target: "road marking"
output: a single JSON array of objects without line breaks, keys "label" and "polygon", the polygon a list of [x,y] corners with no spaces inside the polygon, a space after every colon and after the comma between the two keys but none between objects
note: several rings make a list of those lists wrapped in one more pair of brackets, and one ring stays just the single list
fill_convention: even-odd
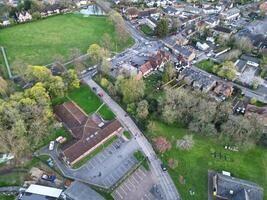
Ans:
[{"label": "road marking", "polygon": [[127,183],[125,183],[124,185],[129,191],[133,191],[130,189],[130,186],[129,188]]},{"label": "road marking", "polygon": [[139,173],[136,173],[136,175],[139,179],[143,180],[143,179],[140,175],[139,177]]},{"label": "road marking", "polygon": [[125,194],[127,197],[127,193],[124,189],[123,186],[120,186],[120,188]]},{"label": "road marking", "polygon": [[133,180],[137,183],[135,184],[139,184],[139,181],[137,180],[136,179],[134,175],[135,175],[135,174],[132,176]]},{"label": "road marking", "polygon": [[117,189],[115,192],[119,197],[121,199],[123,199],[123,197]]}]

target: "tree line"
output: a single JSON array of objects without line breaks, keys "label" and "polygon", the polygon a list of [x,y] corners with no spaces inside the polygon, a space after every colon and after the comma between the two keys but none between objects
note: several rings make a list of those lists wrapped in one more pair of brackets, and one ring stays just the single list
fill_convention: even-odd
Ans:
[{"label": "tree line", "polygon": [[32,83],[32,87],[21,91],[10,92],[10,90],[4,79],[0,78],[0,85],[6,87],[1,87],[0,94],[1,95],[0,102],[0,143],[1,147],[4,152],[12,153],[15,157],[15,161],[22,162],[22,158],[24,158],[31,154],[42,140],[56,128],[58,127],[58,123],[55,121],[52,109],[52,99],[63,97],[67,90],[79,87],[80,83],[74,70],[69,70],[63,73],[62,76],[54,76],[49,69],[43,66],[29,66],[22,75],[22,78],[29,83]]}]

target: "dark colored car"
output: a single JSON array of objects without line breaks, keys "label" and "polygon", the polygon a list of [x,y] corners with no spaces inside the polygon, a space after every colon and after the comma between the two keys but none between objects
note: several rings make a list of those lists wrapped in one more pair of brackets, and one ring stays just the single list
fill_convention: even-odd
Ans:
[{"label": "dark colored car", "polygon": [[44,180],[48,181],[53,182],[55,181],[56,177],[55,175],[51,175],[43,174],[41,178]]},{"label": "dark colored car", "polygon": [[165,165],[163,164],[161,164],[161,167],[163,171],[167,171],[167,169]]}]

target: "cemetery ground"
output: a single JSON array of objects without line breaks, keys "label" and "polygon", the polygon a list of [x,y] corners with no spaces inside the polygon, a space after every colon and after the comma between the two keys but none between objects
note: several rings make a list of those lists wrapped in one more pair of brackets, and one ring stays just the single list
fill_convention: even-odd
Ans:
[{"label": "cemetery ground", "polygon": [[[225,149],[225,144],[220,143],[214,138],[199,135],[179,126],[167,125],[158,121],[153,121],[153,130],[147,131],[146,135],[151,141],[160,136],[165,137],[172,145],[171,149],[159,155],[166,166],[168,166],[168,170],[183,199],[207,199],[208,187],[208,170],[214,170],[219,172],[223,171],[229,171],[233,176],[252,181],[256,183],[267,191],[267,153],[266,149],[256,146],[251,146],[246,149],[239,149],[239,151],[232,151],[228,149]],[[177,140],[188,134],[193,134],[194,146],[189,150],[182,150],[176,147]],[[169,159],[174,159],[177,163],[175,168],[171,169],[168,165]],[[265,191],[264,198],[265,200],[267,196]],[[192,196],[192,191],[194,191],[194,196]]]}]

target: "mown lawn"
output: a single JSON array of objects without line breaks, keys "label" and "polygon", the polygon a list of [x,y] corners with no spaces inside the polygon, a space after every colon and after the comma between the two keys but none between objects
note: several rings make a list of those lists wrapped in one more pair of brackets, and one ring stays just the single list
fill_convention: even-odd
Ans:
[{"label": "mown lawn", "polygon": [[154,31],[147,25],[146,24],[142,24],[141,26],[140,24],[140,30],[145,34],[149,36],[150,36],[154,35]]},{"label": "mown lawn", "polygon": [[120,51],[134,43],[134,41],[130,36],[126,44],[118,43],[116,46],[116,33],[113,24],[108,21],[106,16],[96,16],[84,17],[79,14],[66,14],[64,15],[55,16],[29,23],[18,25],[0,30],[0,44],[5,47],[8,59],[11,64],[17,59],[23,59],[27,64],[34,65],[42,65],[51,63],[56,55],[62,55],[66,60],[69,58],[71,48],[76,48],[80,49],[82,53],[85,53],[90,44],[96,43],[100,44],[101,39],[104,33],[106,33],[110,35],[112,39],[112,47],[113,51]]},{"label": "mown lawn", "polygon": [[20,186],[22,185],[27,174],[26,172],[12,172],[8,173],[5,174],[1,175],[0,176],[0,187],[9,186]]},{"label": "mown lawn", "polygon": [[[264,188],[265,194],[264,199],[267,199],[267,150],[260,147],[254,147],[248,150],[242,150],[238,152],[234,152],[224,149],[223,145],[210,138],[194,134],[195,145],[191,150],[187,151],[180,150],[176,148],[176,141],[186,134],[192,134],[187,129],[163,124],[162,123],[154,121],[153,131],[145,133],[151,139],[160,136],[165,136],[172,144],[171,150],[161,155],[160,156],[165,164],[167,165],[169,159],[174,157],[178,162],[178,166],[174,170],[168,169],[169,172],[183,199],[193,199],[202,200],[207,199],[208,184],[207,175],[209,169],[221,172],[223,170],[231,172],[233,176],[252,181]],[[211,155],[214,151],[228,157],[230,160],[215,158]],[[196,192],[194,197],[190,196],[189,191],[191,188]],[[184,184],[180,183],[179,176],[183,176],[185,180]]]},{"label": "mown lawn", "polygon": [[12,195],[10,196],[0,196],[0,200],[15,200],[16,198],[16,196]]},{"label": "mown lawn", "polygon": [[213,66],[215,65],[214,62],[213,62],[210,60],[205,60],[198,62],[196,65],[197,67],[210,73],[212,73]]},{"label": "mown lawn", "polygon": [[[97,110],[103,103],[99,97],[87,86],[85,85],[80,85],[82,86],[78,89],[71,91],[67,94],[67,97],[77,103],[87,114],[91,114]],[[111,110],[109,109],[107,105],[105,105],[100,108],[99,113],[105,120],[110,120],[114,118],[115,116]]]},{"label": "mown lawn", "polygon": [[38,144],[35,146],[34,147],[35,151],[36,150],[44,146],[49,144],[51,142],[49,141],[53,141],[60,136],[62,136],[66,138],[67,140],[68,141],[72,139],[72,135],[65,130],[64,128],[60,128],[60,129],[54,131],[46,137]]}]

